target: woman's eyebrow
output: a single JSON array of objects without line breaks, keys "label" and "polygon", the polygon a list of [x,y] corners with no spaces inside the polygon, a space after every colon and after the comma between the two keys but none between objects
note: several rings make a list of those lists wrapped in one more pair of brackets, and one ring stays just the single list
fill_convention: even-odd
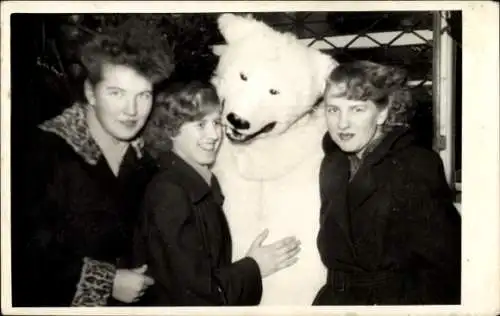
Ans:
[{"label": "woman's eyebrow", "polygon": [[[132,91],[118,86],[106,86],[105,89],[108,90],[113,90],[128,91]],[[151,89],[145,89],[147,90],[135,91],[136,94],[153,93],[153,90]]]},{"label": "woman's eyebrow", "polygon": [[122,88],[117,86],[106,86],[106,89],[109,90],[119,90],[124,91],[126,90]]}]

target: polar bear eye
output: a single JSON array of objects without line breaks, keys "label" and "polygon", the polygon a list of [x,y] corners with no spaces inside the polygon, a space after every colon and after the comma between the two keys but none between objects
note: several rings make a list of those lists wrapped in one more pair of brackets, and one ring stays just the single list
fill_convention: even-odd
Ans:
[{"label": "polar bear eye", "polygon": [[247,79],[248,79],[246,75],[242,73],[240,73],[240,77],[243,81],[247,81]]},{"label": "polar bear eye", "polygon": [[326,108],[328,113],[335,113],[339,111],[339,108],[335,106],[327,106],[327,108]]},{"label": "polar bear eye", "polygon": [[280,94],[278,93],[280,92],[275,89],[270,89],[269,91],[271,95],[275,95]]}]

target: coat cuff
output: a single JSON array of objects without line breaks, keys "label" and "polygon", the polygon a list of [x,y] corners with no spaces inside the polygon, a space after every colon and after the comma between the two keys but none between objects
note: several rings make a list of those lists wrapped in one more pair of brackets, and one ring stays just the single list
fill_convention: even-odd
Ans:
[{"label": "coat cuff", "polygon": [[77,289],[72,302],[71,306],[105,306],[110,295],[111,295],[114,279],[116,272],[116,267],[110,263],[91,259],[86,257],[83,261],[84,261],[81,273],[80,279],[77,285]]},{"label": "coat cuff", "polygon": [[261,274],[260,269],[256,261],[252,258],[248,257],[245,257],[233,263],[234,272],[240,279],[244,289],[244,293],[243,298],[239,301],[237,305],[242,305],[247,306],[258,305],[261,300],[263,288],[262,287],[262,278]]}]

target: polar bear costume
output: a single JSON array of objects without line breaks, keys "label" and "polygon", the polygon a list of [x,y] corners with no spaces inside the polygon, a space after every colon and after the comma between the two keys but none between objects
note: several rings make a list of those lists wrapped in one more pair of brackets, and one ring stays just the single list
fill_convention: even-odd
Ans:
[{"label": "polar bear costume", "polygon": [[337,64],[331,57],[301,43],[293,34],[277,32],[267,25],[248,16],[238,16],[231,14],[222,14],[218,20],[218,26],[227,43],[213,49],[220,58],[214,75],[213,82],[224,104],[224,122],[226,126],[226,136],[222,143],[217,162],[213,170],[219,180],[225,196],[224,208],[232,235],[234,261],[244,256],[257,235],[267,228],[271,231],[264,244],[292,235],[301,241],[301,251],[298,263],[263,279],[262,305],[311,305],[316,294],[326,280],[326,270],[320,259],[316,243],[319,224],[320,199],[319,192],[319,169],[323,154],[321,143],[327,127],[323,112],[314,106],[323,92],[328,74]]}]

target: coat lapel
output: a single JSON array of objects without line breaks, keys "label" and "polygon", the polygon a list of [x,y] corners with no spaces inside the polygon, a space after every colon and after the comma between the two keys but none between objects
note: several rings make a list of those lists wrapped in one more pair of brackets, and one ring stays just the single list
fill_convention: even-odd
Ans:
[{"label": "coat lapel", "polygon": [[397,140],[398,140],[404,137],[405,141],[401,142],[404,146],[409,142],[411,142],[413,138],[409,133],[407,129],[395,129],[378,142],[374,143],[372,148],[367,152],[359,169],[349,184],[347,192],[349,209],[356,209],[372,195],[377,191],[377,176],[375,173],[374,168],[377,164],[390,155]]},{"label": "coat lapel", "polygon": [[[321,220],[322,224],[327,221],[334,221],[343,232],[349,245],[354,253],[354,248],[352,238],[350,211],[355,210],[372,195],[376,192],[378,186],[377,177],[374,172],[373,167],[385,157],[388,155],[393,145],[398,139],[407,134],[407,130],[404,129],[391,132],[370,152],[366,156],[359,169],[349,183],[349,160],[336,144],[330,143],[327,150],[326,156],[322,166],[320,178],[321,184],[322,211]],[[405,143],[411,141],[412,137],[404,137],[408,139]]]},{"label": "coat lapel", "polygon": [[346,155],[339,150],[336,150],[325,157],[321,168],[320,181],[322,205],[321,214],[321,225],[324,226],[324,223],[332,221],[339,227],[345,237],[347,243],[352,249],[352,244],[350,227],[349,208],[347,202],[347,192],[349,176],[349,162]]},{"label": "coat lapel", "polygon": [[369,161],[365,161],[360,168],[349,184],[347,190],[347,201],[349,209],[356,209],[365,201],[376,191],[377,187],[377,182],[374,175]]}]

